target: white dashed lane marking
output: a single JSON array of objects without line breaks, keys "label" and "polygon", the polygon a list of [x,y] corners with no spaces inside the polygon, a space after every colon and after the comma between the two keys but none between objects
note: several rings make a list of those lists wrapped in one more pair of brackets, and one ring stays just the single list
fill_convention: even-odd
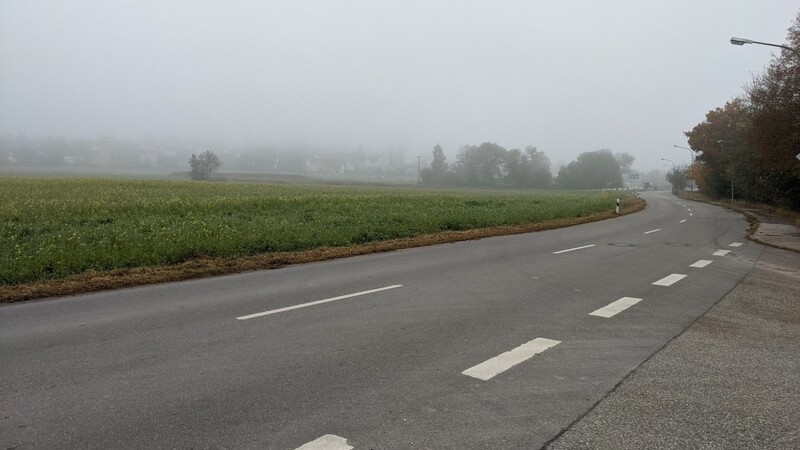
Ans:
[{"label": "white dashed lane marking", "polygon": [[560,254],[569,252],[588,248],[595,247],[595,244],[590,244],[592,245],[588,245],[567,249],[554,252],[552,253],[554,254]]},{"label": "white dashed lane marking", "polygon": [[609,318],[640,302],[643,299],[628,297],[623,297],[618,300],[589,314],[595,316],[606,318]]},{"label": "white dashed lane marking", "polygon": [[688,276],[684,274],[672,274],[668,276],[657,281],[651,284],[659,286],[670,286]]},{"label": "white dashed lane marking", "polygon": [[743,244],[738,242],[734,242],[729,245],[731,247],[739,247],[743,245]]},{"label": "white dashed lane marking", "polygon": [[687,221],[687,219],[682,219],[684,220],[679,221],[679,223],[683,223]]},{"label": "white dashed lane marking", "polygon": [[642,234],[649,234],[657,232],[661,230],[660,228],[658,229],[656,229],[645,232]]},{"label": "white dashed lane marking", "polygon": [[297,450],[350,450],[355,448],[347,444],[347,439],[334,435],[328,434],[307,443],[296,449]]},{"label": "white dashed lane marking", "polygon": [[501,354],[482,363],[472,367],[462,372],[465,375],[486,381],[520,363],[525,361],[542,352],[556,345],[560,344],[560,341],[543,338],[537,338],[509,351]]},{"label": "white dashed lane marking", "polygon": [[401,287],[403,285],[394,285],[386,287],[365,291],[340,296],[306,303],[263,312],[256,313],[244,316],[237,317],[237,320],[245,320],[288,311],[326,303],[349,298],[360,296]]},{"label": "white dashed lane marking", "polygon": [[729,251],[731,250],[719,250],[715,252],[712,254],[715,256],[724,256],[731,252]]},{"label": "white dashed lane marking", "polygon": [[690,267],[697,268],[702,268],[707,266],[713,262],[714,261],[708,260],[700,260],[690,265]]}]

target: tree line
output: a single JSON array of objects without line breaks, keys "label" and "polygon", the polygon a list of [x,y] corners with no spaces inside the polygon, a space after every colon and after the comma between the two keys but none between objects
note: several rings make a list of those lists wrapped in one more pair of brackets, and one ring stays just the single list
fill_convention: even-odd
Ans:
[{"label": "tree line", "polygon": [[420,175],[422,184],[461,186],[504,186],[518,188],[535,188],[539,189],[555,187],[567,189],[584,189],[623,188],[622,174],[629,171],[635,157],[625,153],[614,154],[606,149],[582,153],[576,160],[561,168],[556,177],[553,177],[551,162],[545,153],[530,145],[522,149],[507,149],[495,143],[486,142],[479,145],[465,145],[460,148],[453,164],[448,163],[443,149],[438,143],[433,149],[433,159],[429,168],[422,169]]},{"label": "tree line", "polygon": [[[702,192],[713,197],[735,198],[767,203],[800,211],[800,108],[800,55],[784,48],[760,74],[756,75],[741,95],[706,114],[705,120],[686,133],[690,146],[696,154],[696,162],[688,171],[688,177],[695,181]],[[800,12],[788,31],[786,45],[800,52]]]}]

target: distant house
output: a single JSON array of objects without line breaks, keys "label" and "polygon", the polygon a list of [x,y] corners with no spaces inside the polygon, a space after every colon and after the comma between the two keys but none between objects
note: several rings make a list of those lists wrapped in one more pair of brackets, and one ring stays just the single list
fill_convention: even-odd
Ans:
[{"label": "distant house", "polygon": [[307,172],[318,174],[343,174],[345,170],[345,164],[341,159],[334,157],[325,158],[323,157],[314,157],[305,161],[305,168]]}]

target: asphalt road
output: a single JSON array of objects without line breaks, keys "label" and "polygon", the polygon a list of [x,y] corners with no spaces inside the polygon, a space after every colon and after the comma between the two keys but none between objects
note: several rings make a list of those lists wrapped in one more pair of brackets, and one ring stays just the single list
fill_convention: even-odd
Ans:
[{"label": "asphalt road", "polygon": [[[649,206],[639,214],[558,230],[443,245],[230,276],[3,306],[0,310],[0,444],[7,448],[277,448],[539,448],[582,416],[629,374],[700,317],[751,271],[763,247],[743,239],[748,223],[739,215],[714,206],[679,199],[663,192],[644,193]],[[296,309],[277,310],[330,299]]]}]

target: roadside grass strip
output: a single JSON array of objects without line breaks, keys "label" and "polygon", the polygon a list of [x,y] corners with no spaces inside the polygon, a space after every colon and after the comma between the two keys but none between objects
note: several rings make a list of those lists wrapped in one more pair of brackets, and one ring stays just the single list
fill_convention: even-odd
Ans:
[{"label": "roadside grass strip", "polygon": [[658,286],[670,286],[688,276],[684,274],[672,274],[659,280],[651,284]]},{"label": "roadside grass strip", "polygon": [[365,291],[340,296],[301,304],[252,314],[238,317],[235,319],[240,320],[245,320],[279,313],[288,311],[317,305],[335,301],[350,298],[361,296],[369,294],[402,287],[402,285],[394,285],[386,287]]},{"label": "roadside grass strip", "polygon": [[486,381],[520,363],[525,361],[542,352],[562,342],[545,338],[537,338],[509,351],[501,354],[482,363],[472,367],[462,372],[462,374],[475,378]]},{"label": "roadside grass strip", "polygon": [[[0,286],[66,278],[74,275],[140,267],[163,267],[194,261],[238,259],[257,255],[355,246],[439,234],[500,227],[520,227],[533,231],[547,222],[550,228],[612,217],[614,197],[610,192],[455,189],[451,190],[380,186],[286,185],[259,183],[202,183],[186,181],[0,177]],[[630,200],[631,205],[645,202]]]},{"label": "roadside grass strip", "polygon": [[643,299],[628,297],[623,297],[618,300],[589,314],[589,315],[601,317],[605,318],[609,318],[640,302]]},{"label": "roadside grass strip", "polygon": [[297,448],[296,450],[350,450],[355,448],[347,444],[347,439],[334,435],[328,434],[320,437]]}]

